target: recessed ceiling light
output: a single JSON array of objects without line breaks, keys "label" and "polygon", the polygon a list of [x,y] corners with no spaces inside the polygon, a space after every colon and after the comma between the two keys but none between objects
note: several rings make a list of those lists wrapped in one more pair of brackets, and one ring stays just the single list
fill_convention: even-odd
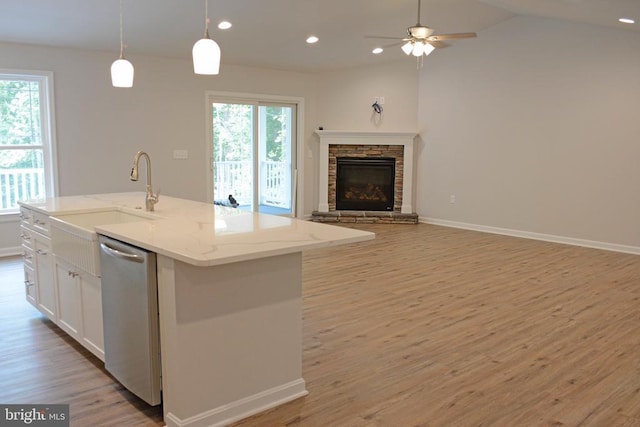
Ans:
[{"label": "recessed ceiling light", "polygon": [[218,24],[218,28],[222,30],[224,30],[228,29],[232,27],[232,24],[228,21],[222,21]]},{"label": "recessed ceiling light", "polygon": [[306,40],[307,43],[309,44],[313,44],[319,41],[319,38],[315,36],[309,36]]},{"label": "recessed ceiling light", "polygon": [[620,17],[619,22],[630,24],[634,24],[636,22],[632,19],[628,18],[621,18]]},{"label": "recessed ceiling light", "polygon": [[383,48],[379,47],[377,47],[372,50],[372,53],[377,55],[378,54],[382,53],[383,52]]}]

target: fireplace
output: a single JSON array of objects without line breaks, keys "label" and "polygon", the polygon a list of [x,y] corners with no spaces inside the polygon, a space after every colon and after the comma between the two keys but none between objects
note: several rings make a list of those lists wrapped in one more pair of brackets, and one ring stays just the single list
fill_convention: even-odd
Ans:
[{"label": "fireplace", "polygon": [[388,211],[394,211],[395,158],[337,157],[336,162],[336,210]]},{"label": "fireplace", "polygon": [[318,130],[319,143],[317,161],[318,177],[317,198],[317,210],[312,211],[312,220],[320,222],[359,223],[375,223],[414,224],[418,223],[418,216],[414,211],[414,145],[417,134],[409,132],[373,132]]}]

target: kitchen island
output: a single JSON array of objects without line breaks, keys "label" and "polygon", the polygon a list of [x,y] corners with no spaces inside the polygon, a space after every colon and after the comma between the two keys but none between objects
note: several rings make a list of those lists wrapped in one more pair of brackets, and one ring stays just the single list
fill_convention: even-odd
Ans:
[{"label": "kitchen island", "polygon": [[[149,220],[96,225],[95,230],[101,234],[156,253],[164,419],[167,426],[221,426],[308,394],[302,374],[302,251],[374,239],[373,233],[282,217],[254,213],[197,202],[163,196],[153,212],[143,212]],[[51,217],[117,209],[123,212],[141,213],[145,193],[117,193],[53,198],[38,202],[21,203],[23,207]]]}]

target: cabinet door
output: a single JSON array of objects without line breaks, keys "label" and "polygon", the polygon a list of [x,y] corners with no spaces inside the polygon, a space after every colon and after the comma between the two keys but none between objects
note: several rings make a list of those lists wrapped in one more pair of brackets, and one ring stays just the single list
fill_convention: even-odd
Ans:
[{"label": "cabinet door", "polygon": [[37,308],[36,293],[36,289],[35,274],[33,268],[29,266],[25,265],[24,268],[24,275],[25,279],[24,281],[27,301],[35,307]]},{"label": "cabinet door", "polygon": [[84,272],[80,277],[82,300],[82,305],[83,331],[82,342],[91,352],[104,361],[104,345],[103,328],[102,305],[101,282],[100,278]]},{"label": "cabinet door", "polygon": [[25,284],[26,298],[28,302],[37,308],[36,276],[34,271],[35,265],[35,256],[33,238],[33,233],[28,228],[21,224],[20,229],[22,241],[22,254],[25,276]]},{"label": "cabinet door", "polygon": [[81,295],[79,273],[70,266],[56,258],[55,265],[55,282],[57,289],[58,307],[58,325],[76,340],[80,340],[82,332]]},{"label": "cabinet door", "polygon": [[40,235],[34,232],[34,247],[35,257],[36,285],[38,308],[41,312],[55,322],[57,320],[56,299],[53,275],[53,263],[51,249],[50,239]]}]

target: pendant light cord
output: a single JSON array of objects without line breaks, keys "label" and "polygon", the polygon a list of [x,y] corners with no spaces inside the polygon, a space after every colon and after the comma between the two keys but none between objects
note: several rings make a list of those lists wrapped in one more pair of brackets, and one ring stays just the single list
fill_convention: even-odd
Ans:
[{"label": "pendant light cord", "polygon": [[210,38],[208,30],[209,21],[208,12],[208,0],[205,0],[205,31],[204,38]]},{"label": "pendant light cord", "polygon": [[120,59],[124,59],[123,53],[124,49],[123,34],[123,0],[120,0]]}]

